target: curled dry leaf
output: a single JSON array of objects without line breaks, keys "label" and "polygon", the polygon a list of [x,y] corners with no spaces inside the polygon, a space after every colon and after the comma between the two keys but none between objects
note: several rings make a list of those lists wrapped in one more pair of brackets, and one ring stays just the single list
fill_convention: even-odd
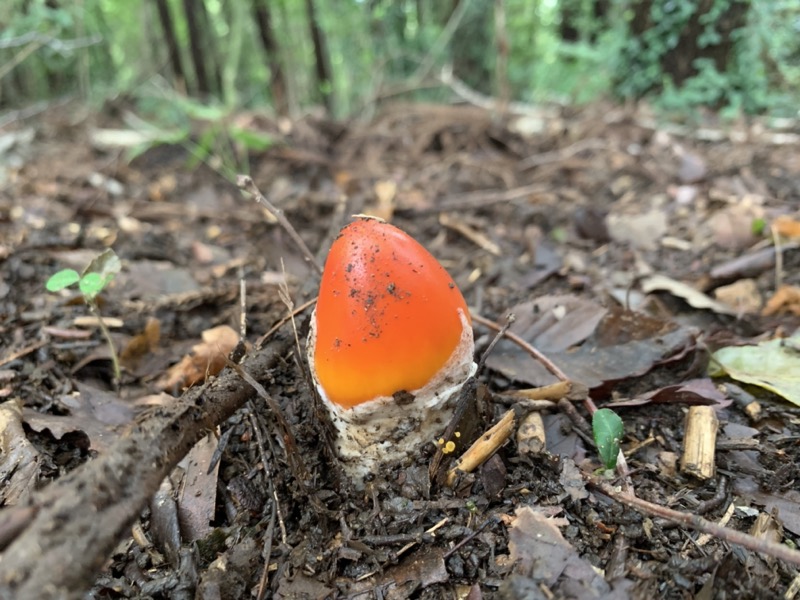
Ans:
[{"label": "curled dry leaf", "polygon": [[800,316],[800,287],[794,286],[782,285],[774,294],[765,305],[762,313],[765,317],[777,314],[784,314],[788,313]]},{"label": "curled dry leaf", "polygon": [[729,406],[732,401],[716,387],[711,379],[703,378],[690,380],[680,384],[662,387],[634,398],[620,400],[603,405],[608,408],[628,407],[659,403],[676,403],[692,405],[713,405],[722,408]]},{"label": "curled dry leaf", "polygon": [[788,238],[796,239],[800,238],[800,222],[794,218],[787,215],[781,215],[774,220],[772,224],[772,230],[777,234],[783,237]]},{"label": "curled dry leaf", "polygon": [[690,285],[660,274],[655,274],[646,278],[641,281],[641,288],[646,293],[650,293],[656,291],[662,291],[667,292],[683,300],[694,308],[711,310],[719,314],[731,315],[735,315],[736,311],[724,304],[713,299]]},{"label": "curled dry leaf", "polygon": [[717,300],[733,309],[739,314],[757,313],[761,309],[763,301],[755,279],[741,279],[731,284],[719,287],[714,290],[714,295]]},{"label": "curled dry leaf", "polygon": [[157,384],[160,389],[165,390],[189,387],[219,373],[226,364],[226,358],[239,341],[239,336],[231,327],[224,325],[204,331],[202,335],[202,343],[195,345],[190,353],[178,363],[169,369],[166,375]]}]

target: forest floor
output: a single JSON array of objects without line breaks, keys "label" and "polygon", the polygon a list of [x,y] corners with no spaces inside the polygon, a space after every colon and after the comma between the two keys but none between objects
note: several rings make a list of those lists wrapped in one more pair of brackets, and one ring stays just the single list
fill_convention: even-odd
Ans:
[{"label": "forest floor", "polygon": [[[280,208],[321,262],[334,236],[353,214],[378,214],[412,235],[437,257],[457,281],[473,313],[477,355],[486,350],[509,311],[517,316],[510,329],[548,358],[575,384],[571,399],[531,400],[518,392],[559,380],[519,344],[504,338],[490,353],[479,377],[478,432],[485,431],[511,408],[519,422],[533,412],[543,416],[544,450],[522,428],[474,473],[465,475],[451,488],[427,477],[435,442],[402,464],[390,465],[359,491],[344,479],[327,442],[327,429],[303,370],[303,348],[318,278],[280,223],[219,172],[238,169],[213,157],[194,168],[186,144],[153,147],[129,162],[120,118],[64,109],[9,124],[0,135],[0,497],[0,597],[27,597],[186,598],[792,598],[798,589],[800,527],[800,406],[763,358],[765,389],[707,375],[711,351],[793,335],[800,321],[800,157],[797,125],[757,120],[726,125],[709,114],[687,124],[660,124],[642,108],[544,109],[505,119],[477,107],[394,104],[381,109],[368,123],[333,123],[314,118],[278,123],[257,115],[237,115],[236,126],[269,135],[274,144],[249,158],[249,173],[267,198]],[[116,389],[108,346],[78,291],[46,292],[45,281],[60,268],[82,269],[108,247],[122,260],[121,271],[97,299],[122,360],[122,377]],[[591,433],[591,410],[611,404],[623,420],[625,463],[605,475]],[[713,440],[698,473],[686,465],[687,414],[696,406],[712,407],[698,428]],[[201,384],[238,342],[243,305],[248,346],[242,368],[265,388],[258,394],[233,367]],[[191,397],[181,391],[191,381],[200,381]],[[224,127],[210,138],[223,148]]]}]

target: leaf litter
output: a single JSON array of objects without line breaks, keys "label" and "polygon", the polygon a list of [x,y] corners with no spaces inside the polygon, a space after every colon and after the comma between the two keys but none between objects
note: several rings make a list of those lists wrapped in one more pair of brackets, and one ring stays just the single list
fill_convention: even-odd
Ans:
[{"label": "leaf litter", "polygon": [[[793,289],[799,286],[796,215],[786,198],[796,197],[797,153],[755,130],[739,139],[695,140],[690,131],[654,125],[646,114],[598,105],[581,111],[547,110],[534,115],[535,133],[525,133],[475,107],[395,104],[381,107],[372,123],[334,124],[310,117],[282,128],[265,117],[250,122],[281,142],[251,157],[252,175],[321,257],[347,215],[376,209],[420,240],[448,267],[475,311],[500,323],[510,311],[518,316],[510,330],[534,345],[568,377],[589,387],[592,400],[602,406],[615,398],[626,429],[621,443],[634,493],[691,513],[723,491],[722,501],[704,515],[711,520],[723,520],[730,497],[720,478],[730,476],[738,507],[725,526],[747,532],[757,516],[772,512],[785,526],[783,542],[797,541],[798,504],[791,465],[799,463],[797,409],[769,391],[781,377],[767,371],[771,354],[746,367],[749,374],[772,385],[750,397],[761,412],[747,411],[705,376],[706,347],[731,349],[784,336],[799,326]],[[564,596],[645,598],[693,594],[711,584],[741,599],[774,588],[779,595],[791,585],[791,570],[777,561],[747,572],[755,554],[712,537],[700,548],[683,542],[696,534],[632,513],[587,484],[600,459],[575,416],[553,402],[542,417],[546,452],[519,453],[514,443],[503,445],[466,485],[452,492],[426,481],[428,453],[378,474],[369,495],[360,494],[339,480],[315,418],[303,372],[289,347],[275,367],[257,375],[271,401],[252,403],[268,424],[259,450],[252,424],[240,411],[224,424],[192,452],[192,467],[161,491],[166,513],[150,504],[136,523],[151,543],[122,545],[93,581],[84,580],[82,589],[113,590],[121,597],[162,593],[186,584],[201,597],[242,597],[263,586],[274,597],[323,597],[360,591],[392,597],[527,597],[535,591]],[[159,376],[176,395],[184,385],[206,382],[238,339],[240,278],[244,278],[248,339],[253,340],[287,317],[276,283],[286,285],[296,307],[312,298],[316,283],[283,229],[208,169],[188,171],[181,146],[152,147],[128,165],[107,152],[126,135],[109,135],[93,148],[93,131],[49,129],[32,138],[21,125],[13,144],[30,147],[0,198],[0,364],[3,368],[3,445],[4,505],[18,505],[47,491],[47,483],[82,464],[91,467],[93,452],[110,453],[126,427],[155,426],[176,404],[154,393]],[[98,332],[69,334],[82,308],[44,293],[44,281],[61,267],[81,268],[109,246],[122,259],[122,272],[98,298],[127,348],[120,391],[114,391]],[[720,436],[717,446],[718,475],[703,484],[678,472],[686,404],[710,403],[722,424],[749,428],[746,438]],[[507,408],[492,402],[492,394],[555,381],[553,374],[515,345],[504,339],[486,361],[484,430]],[[295,478],[283,432],[271,418],[278,407],[312,476]],[[190,347],[220,326],[232,343],[207,342],[192,353]],[[490,336],[477,325],[478,345],[485,349]],[[702,327],[681,325],[702,312]],[[585,421],[588,409],[576,402],[575,413]],[[304,315],[295,316],[302,340]],[[197,555],[184,552],[196,538]],[[119,127],[109,117],[105,132]],[[768,299],[761,315],[757,297]]]}]

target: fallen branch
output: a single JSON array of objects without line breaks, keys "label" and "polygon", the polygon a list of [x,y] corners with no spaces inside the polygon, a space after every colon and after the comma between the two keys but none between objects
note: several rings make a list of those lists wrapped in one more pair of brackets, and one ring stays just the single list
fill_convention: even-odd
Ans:
[{"label": "fallen branch", "polygon": [[686,526],[729,543],[737,545],[757,553],[773,557],[800,568],[800,551],[793,549],[786,545],[774,542],[719,525],[695,514],[682,512],[658,505],[614,489],[607,483],[594,479],[588,479],[587,484],[598,491],[620,503],[652,517],[659,517],[677,524]]},{"label": "fallen branch", "polygon": [[[253,387],[232,370],[227,370],[211,383],[188,391],[171,406],[159,408],[147,417],[140,420],[104,454],[78,468],[31,496],[29,522],[17,528],[19,532],[0,557],[0,598],[43,600],[49,599],[82,598],[118,542],[127,535],[130,527],[161,482],[200,439],[229,417],[254,395]],[[243,361],[243,369],[259,380],[291,349],[292,339],[281,336]],[[0,522],[9,509],[19,514],[20,506],[0,511]]]}]

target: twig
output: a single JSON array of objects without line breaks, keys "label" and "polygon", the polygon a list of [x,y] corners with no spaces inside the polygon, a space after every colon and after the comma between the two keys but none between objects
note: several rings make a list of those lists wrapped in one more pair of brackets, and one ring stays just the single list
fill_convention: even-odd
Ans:
[{"label": "twig", "polygon": [[[263,553],[264,561],[263,570],[259,582],[257,596],[257,600],[263,600],[266,594],[270,561],[271,550],[277,512],[277,508],[278,504],[276,495],[274,491],[274,486],[272,481],[270,481],[270,490],[274,497],[270,520],[268,527],[265,533],[265,545]],[[284,530],[284,539],[285,537],[285,528]]]},{"label": "twig", "polygon": [[586,483],[591,487],[620,503],[648,516],[659,517],[677,524],[686,526],[729,543],[737,545],[759,554],[764,554],[793,565],[800,567],[800,551],[791,548],[783,544],[773,542],[722,526],[694,514],[679,511],[655,504],[614,489],[608,484],[594,478],[589,478]]},{"label": "twig", "polygon": [[270,337],[284,325],[295,317],[303,312],[315,304],[317,300],[317,297],[315,297],[301,305],[285,316],[279,321],[257,340],[256,344],[256,348],[260,348]]},{"label": "twig", "polygon": [[505,324],[497,331],[495,336],[480,358],[476,373],[480,374],[484,368],[486,360],[497,344],[510,327],[515,320],[515,315],[511,313],[507,316]]},{"label": "twig", "polygon": [[97,320],[102,333],[109,347],[113,368],[116,386],[120,385],[121,377],[121,369],[115,345],[105,321],[101,315],[95,301],[85,296],[83,296],[90,311]]},{"label": "twig", "polygon": [[515,430],[516,424],[516,416],[513,409],[506,412],[502,418],[461,455],[454,466],[447,472],[446,483],[451,488],[459,473],[470,473],[480,466],[506,442]]},{"label": "twig", "polygon": [[[506,331],[503,335],[527,352],[542,364],[549,372],[562,381],[569,381],[569,378],[551,361],[533,346],[511,331]],[[472,320],[494,331],[501,331],[502,327],[493,321],[476,314],[471,314]]]},{"label": "twig", "polygon": [[443,555],[443,559],[446,560],[453,554],[473,539],[489,526],[499,522],[499,518],[495,515],[486,520],[483,524],[450,549]]},{"label": "twig", "polygon": [[320,276],[322,273],[322,268],[306,244],[286,217],[283,211],[270,202],[261,192],[251,177],[247,175],[237,175],[237,185],[241,190],[249,193],[273,215],[279,223],[289,235],[304,257],[316,271]]}]

